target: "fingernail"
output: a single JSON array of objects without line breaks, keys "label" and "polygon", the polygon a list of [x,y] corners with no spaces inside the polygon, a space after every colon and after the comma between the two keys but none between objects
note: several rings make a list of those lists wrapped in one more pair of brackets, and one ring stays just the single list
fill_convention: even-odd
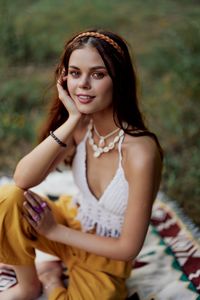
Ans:
[{"label": "fingernail", "polygon": [[24,192],[24,196],[27,198],[30,198],[31,197],[31,193],[29,191],[25,191],[27,192]]}]

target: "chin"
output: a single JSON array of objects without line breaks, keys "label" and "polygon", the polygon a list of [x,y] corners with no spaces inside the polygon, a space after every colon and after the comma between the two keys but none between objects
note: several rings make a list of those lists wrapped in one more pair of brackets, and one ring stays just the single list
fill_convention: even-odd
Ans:
[{"label": "chin", "polygon": [[84,105],[76,104],[78,111],[83,114],[91,114],[95,112],[97,111],[93,108],[95,107],[91,107],[91,105]]},{"label": "chin", "polygon": [[94,113],[94,110],[87,108],[77,107],[79,112],[82,114],[90,114]]}]

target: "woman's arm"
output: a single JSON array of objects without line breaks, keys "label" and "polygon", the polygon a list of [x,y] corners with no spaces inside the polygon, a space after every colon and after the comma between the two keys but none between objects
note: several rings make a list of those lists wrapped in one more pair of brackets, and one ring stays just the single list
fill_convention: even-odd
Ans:
[{"label": "woman's arm", "polygon": [[[62,147],[54,140],[52,136],[49,136],[43,141],[27,155],[18,162],[14,175],[14,180],[17,186],[25,190],[34,186],[40,183],[59,162],[64,158],[66,154],[67,148]],[[59,97],[68,111],[69,113],[69,118],[58,128],[54,132],[55,136],[59,138],[62,142],[67,144],[73,133],[81,117],[81,115],[78,111],[73,101],[59,83],[57,85]]]},{"label": "woman's arm", "polygon": [[[27,189],[32,187],[38,184],[45,179],[54,166],[64,159],[66,152],[66,148],[62,147],[49,135],[46,139],[33,149],[30,153],[20,160],[16,168],[14,175],[14,180],[17,186],[23,189]],[[69,117],[67,121],[56,130],[55,129],[54,134],[62,141],[67,144],[69,138],[76,126],[79,119],[73,117]]]},{"label": "woman's arm", "polygon": [[[141,249],[145,238],[149,223],[151,214],[152,206],[154,200],[159,186],[162,166],[159,154],[157,148],[153,142],[146,142],[136,147],[128,147],[124,164],[125,172],[129,185],[129,196],[128,205],[125,216],[125,220],[121,235],[118,239],[107,237],[101,237],[93,234],[80,232],[69,228],[59,224],[55,224],[52,226],[45,229],[41,227],[41,233],[49,239],[82,249],[88,252],[118,260],[129,260],[136,257]],[[36,228],[39,232],[38,227]],[[34,221],[32,225],[34,226]]]}]

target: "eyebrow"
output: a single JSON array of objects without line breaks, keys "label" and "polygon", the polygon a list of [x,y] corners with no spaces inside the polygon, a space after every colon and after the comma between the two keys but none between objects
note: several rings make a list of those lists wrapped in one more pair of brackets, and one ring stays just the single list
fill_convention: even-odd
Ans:
[{"label": "eyebrow", "polygon": [[[89,68],[92,70],[101,69],[105,69],[106,71],[106,67],[102,66],[96,66]],[[68,68],[71,68],[79,70],[81,69],[75,66],[71,65],[72,66],[68,66]]]}]

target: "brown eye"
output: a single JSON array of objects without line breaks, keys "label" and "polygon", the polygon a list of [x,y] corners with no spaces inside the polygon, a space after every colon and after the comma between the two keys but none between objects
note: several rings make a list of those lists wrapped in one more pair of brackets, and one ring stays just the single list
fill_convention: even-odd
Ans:
[{"label": "brown eye", "polygon": [[96,72],[92,74],[92,77],[96,79],[101,79],[106,75],[104,73],[100,72]]},{"label": "brown eye", "polygon": [[70,75],[74,78],[78,78],[80,74],[80,72],[78,71],[69,71],[69,75]]}]

